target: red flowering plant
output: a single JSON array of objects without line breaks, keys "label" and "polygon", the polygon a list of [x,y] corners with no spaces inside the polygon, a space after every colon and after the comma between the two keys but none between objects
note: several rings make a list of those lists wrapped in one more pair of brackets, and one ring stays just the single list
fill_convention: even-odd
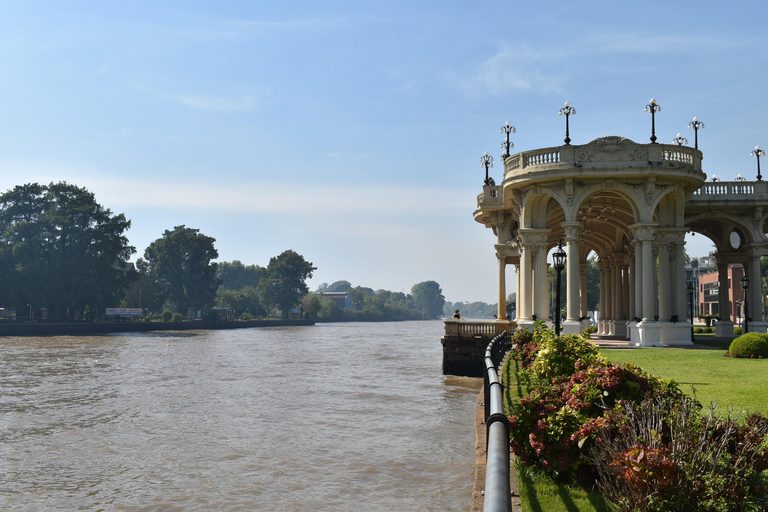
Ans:
[{"label": "red flowering plant", "polygon": [[[576,475],[575,471],[585,463],[580,454],[589,448],[588,444],[595,431],[609,423],[607,412],[628,402],[639,403],[645,399],[660,396],[682,396],[675,385],[646,374],[638,368],[627,364],[610,364],[594,353],[593,362],[588,365],[581,358],[574,361],[572,374],[555,376],[548,383],[544,378],[539,379],[540,386],[527,397],[512,406],[512,414],[510,418],[511,448],[523,464],[535,464],[557,476]],[[550,375],[549,370],[543,370],[541,376]],[[533,369],[541,360],[537,357]]]}]

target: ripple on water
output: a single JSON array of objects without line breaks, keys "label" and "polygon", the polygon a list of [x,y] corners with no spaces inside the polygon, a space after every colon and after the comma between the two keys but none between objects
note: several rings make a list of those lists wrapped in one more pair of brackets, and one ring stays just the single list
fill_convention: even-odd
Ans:
[{"label": "ripple on water", "polygon": [[441,376],[440,322],[407,322],[390,324],[338,324],[309,327],[178,333],[141,333],[92,337],[2,338],[0,344],[4,356],[0,361],[0,440],[4,469],[0,501],[11,510],[113,510],[136,511],[213,510],[466,510],[469,503],[473,459],[472,415],[481,380]]}]

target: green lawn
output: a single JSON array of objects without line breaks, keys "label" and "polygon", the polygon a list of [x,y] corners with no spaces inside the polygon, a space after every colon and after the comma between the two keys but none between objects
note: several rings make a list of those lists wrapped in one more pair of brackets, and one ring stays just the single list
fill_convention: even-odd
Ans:
[{"label": "green lawn", "polygon": [[[601,349],[601,353],[610,361],[631,363],[642,368],[650,374],[677,381],[682,391],[695,396],[705,406],[716,401],[720,415],[733,408],[735,414],[744,411],[759,411],[768,415],[768,359],[760,360],[736,359],[723,357],[730,343],[696,337],[697,344],[711,346],[713,350],[660,348],[626,349]],[[523,467],[518,473],[523,510],[527,512],[599,512],[607,510],[600,495],[575,486],[556,485],[547,475]],[[516,374],[519,369],[519,363],[510,359],[503,370],[503,380],[507,389],[505,393],[505,408],[509,414],[509,406],[531,391],[517,381]]]},{"label": "green lawn", "polygon": [[601,353],[610,361],[630,363],[640,367],[649,373],[663,378],[675,380],[685,394],[694,395],[705,406],[717,402],[719,414],[724,414],[732,407],[735,413],[743,411],[758,411],[768,415],[768,359],[759,360],[724,358],[728,343],[697,339],[697,343],[715,347],[711,350],[660,348],[626,349],[601,349]]}]

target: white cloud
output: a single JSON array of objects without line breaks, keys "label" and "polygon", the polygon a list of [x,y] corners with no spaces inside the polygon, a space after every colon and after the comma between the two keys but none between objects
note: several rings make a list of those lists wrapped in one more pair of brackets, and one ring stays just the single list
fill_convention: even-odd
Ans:
[{"label": "white cloud", "polygon": [[171,95],[170,98],[188,107],[202,110],[225,111],[232,111],[249,110],[255,106],[255,98],[252,96],[230,98],[190,94],[181,94],[179,95]]},{"label": "white cloud", "polygon": [[561,73],[549,73],[541,71],[542,66],[548,64],[559,55],[546,55],[524,46],[518,47],[512,47],[507,45],[492,57],[481,63],[473,78],[468,81],[467,85],[470,90],[483,89],[493,94],[499,94],[513,90],[526,90],[549,91],[559,90],[559,84],[562,79]]},{"label": "white cloud", "polygon": [[217,111],[235,111],[250,110],[256,106],[256,100],[254,96],[248,96],[232,97],[205,95],[188,93],[171,94],[157,91],[141,84],[135,84],[135,88],[159,98],[169,100],[180,103],[187,107],[200,110]]}]

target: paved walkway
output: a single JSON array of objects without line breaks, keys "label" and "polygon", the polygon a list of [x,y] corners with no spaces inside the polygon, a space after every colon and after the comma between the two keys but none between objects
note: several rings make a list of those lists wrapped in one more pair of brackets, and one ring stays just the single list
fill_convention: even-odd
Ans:
[{"label": "paved walkway", "polygon": [[[608,336],[596,334],[592,334],[589,339],[596,343],[600,348],[623,349],[633,349],[640,348],[633,345],[630,345],[628,340],[622,337]],[[695,342],[691,345],[663,345],[664,347],[673,348],[696,349],[717,350],[721,348],[700,344]],[[708,341],[722,342],[724,343],[730,341],[725,339],[707,338]]]}]

